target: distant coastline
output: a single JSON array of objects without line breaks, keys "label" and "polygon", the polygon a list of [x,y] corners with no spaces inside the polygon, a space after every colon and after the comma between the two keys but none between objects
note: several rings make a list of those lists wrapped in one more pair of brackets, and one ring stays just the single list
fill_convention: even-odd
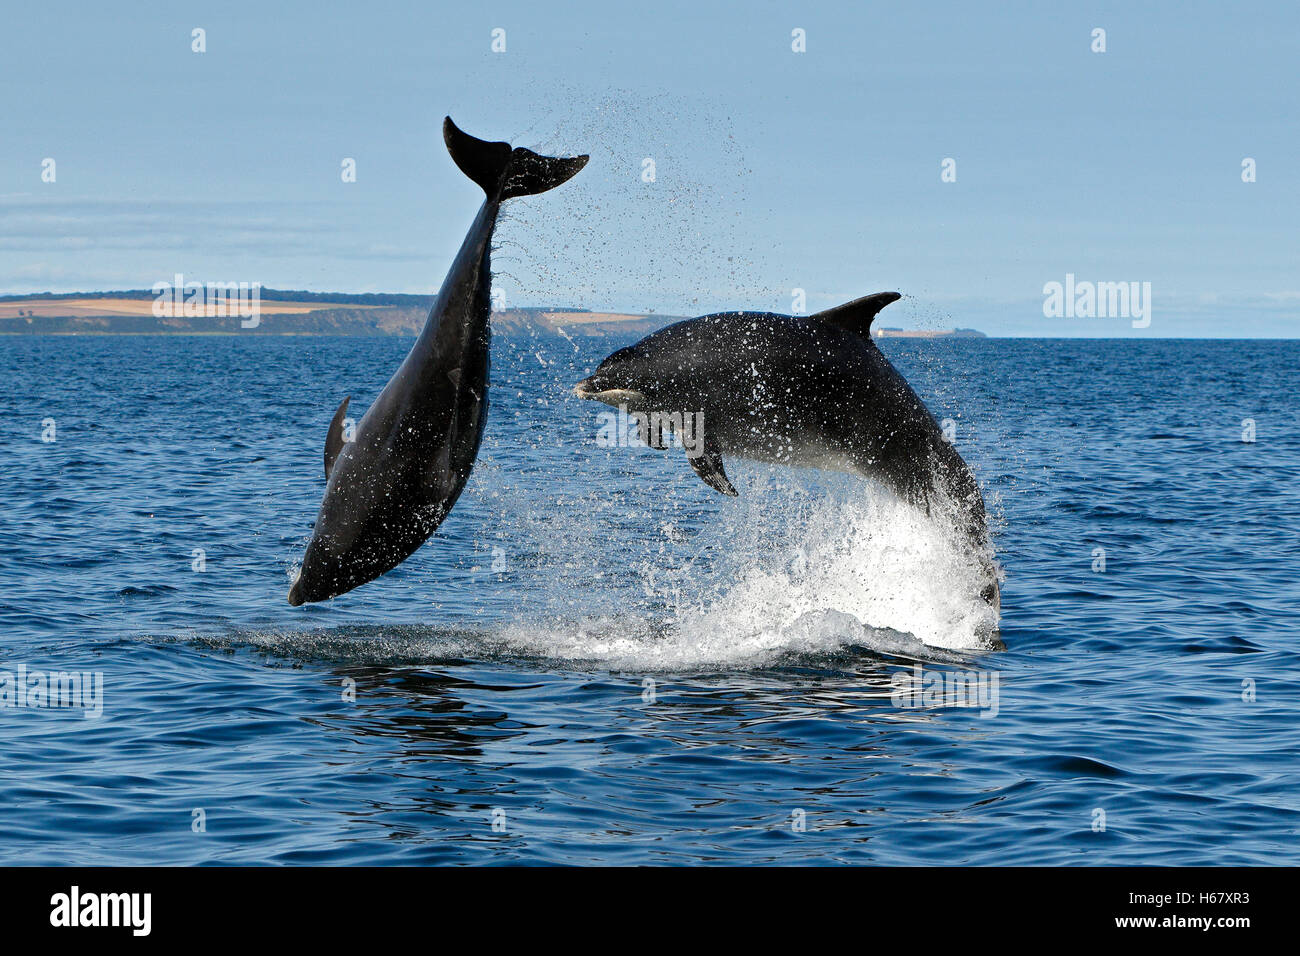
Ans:
[{"label": "distant coastline", "polygon": [[921,338],[925,339],[938,338],[988,338],[986,334],[975,329],[963,328],[958,328],[950,330],[908,330],[885,327],[871,330],[874,338]]},{"label": "distant coastline", "polygon": [[[113,292],[0,296],[0,334],[135,335],[305,335],[414,336],[423,327],[435,295],[314,293],[261,289],[256,327],[246,327],[233,306],[225,316],[199,306],[188,316],[181,307],[161,316],[154,307],[158,296],[148,289]],[[680,318],[675,316],[594,312],[589,310],[550,307],[507,309],[494,312],[493,329],[500,334],[541,334],[576,337],[631,333],[644,335]]]},{"label": "distant coastline", "polygon": [[[423,326],[435,295],[318,293],[261,288],[258,321],[254,328],[242,326],[239,314],[205,314],[201,305],[191,314],[155,314],[156,292],[145,290],[81,293],[48,293],[0,296],[0,334],[71,335],[278,335],[415,336]],[[551,335],[574,338],[613,335],[644,335],[686,317],[655,314],[610,313],[552,306],[506,309],[493,312],[493,332],[504,335]],[[938,338],[943,337],[986,337],[972,329],[909,331],[886,328],[873,330],[874,337]]]}]

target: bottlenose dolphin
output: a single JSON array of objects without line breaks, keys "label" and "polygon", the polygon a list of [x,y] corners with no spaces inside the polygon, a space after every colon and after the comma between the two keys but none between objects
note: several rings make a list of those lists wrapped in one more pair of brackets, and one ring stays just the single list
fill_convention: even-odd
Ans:
[{"label": "bottlenose dolphin", "polygon": [[490,341],[490,242],[502,202],[551,190],[579,173],[589,157],[551,158],[506,143],[481,141],[459,130],[448,116],[443,123],[444,140],[455,165],[486,192],[485,199],[443,283],[420,336],[401,366],[357,425],[354,439],[345,443],[343,429],[349,398],[344,399],[329,425],[324,454],[327,483],[313,535],[287,599],[294,605],[323,600],[346,592],[389,571],[416,550],[444,520],[461,493],[475,460],[486,420]]},{"label": "bottlenose dolphin", "polygon": [[878,481],[915,506],[947,512],[981,554],[981,563],[990,579],[983,596],[994,606],[999,602],[997,575],[988,541],[983,497],[975,477],[916,393],[871,340],[870,325],[878,311],[901,296],[885,291],[807,317],[750,312],[712,314],[670,325],[605,358],[594,374],[575,385],[575,395],[626,409],[639,423],[642,440],[656,448],[667,447],[658,424],[689,421],[699,447],[687,459],[706,484],[726,495],[738,494],[724,471],[724,453],[770,463],[843,471]]}]

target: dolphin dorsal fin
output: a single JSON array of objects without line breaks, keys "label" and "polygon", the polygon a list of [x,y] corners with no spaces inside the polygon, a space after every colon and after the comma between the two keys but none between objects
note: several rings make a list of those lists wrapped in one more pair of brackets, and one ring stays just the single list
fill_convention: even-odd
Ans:
[{"label": "dolphin dorsal fin", "polygon": [[869,336],[871,323],[880,310],[902,297],[897,292],[882,292],[866,296],[810,316],[811,320],[831,323],[849,331],[857,332],[865,336]]},{"label": "dolphin dorsal fin", "polygon": [[343,424],[350,399],[349,395],[342,402],[333,416],[328,430],[324,453],[324,462],[325,476],[327,480],[337,457],[345,442],[343,431]]}]

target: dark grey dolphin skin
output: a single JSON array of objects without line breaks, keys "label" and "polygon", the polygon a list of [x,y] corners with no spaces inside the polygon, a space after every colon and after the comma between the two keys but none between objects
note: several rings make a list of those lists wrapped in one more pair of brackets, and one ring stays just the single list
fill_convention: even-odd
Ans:
[{"label": "dark grey dolphin skin", "polygon": [[[844,471],[879,481],[916,506],[956,509],[955,520],[982,556],[990,579],[983,595],[995,608],[999,600],[997,573],[988,544],[984,502],[977,480],[918,396],[872,341],[869,328],[878,311],[901,296],[885,291],[809,316],[738,312],[708,315],[670,325],[607,357],[593,375],[575,385],[575,394],[633,412],[702,415],[695,427],[703,432],[703,450],[688,460],[701,479],[724,495],[738,494],[724,472],[724,454],[771,463]],[[641,433],[655,447],[665,447],[661,435]]]},{"label": "dark grey dolphin skin", "polygon": [[501,142],[486,142],[465,134],[446,117],[443,131],[446,145],[457,166],[485,191],[486,197],[442,285],[424,328],[409,354],[356,427],[354,440],[344,443],[343,424],[349,399],[345,398],[329,426],[324,456],[327,485],[313,534],[287,599],[294,606],[338,596],[387,572],[413,553],[444,520],[462,491],[475,461],[486,419],[490,340],[490,244],[500,206],[507,199],[544,192],[566,182],[584,167],[589,157],[551,158]]}]

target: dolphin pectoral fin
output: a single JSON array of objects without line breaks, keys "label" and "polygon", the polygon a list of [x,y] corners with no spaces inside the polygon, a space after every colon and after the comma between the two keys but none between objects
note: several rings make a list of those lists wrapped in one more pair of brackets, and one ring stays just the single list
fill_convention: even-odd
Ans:
[{"label": "dolphin pectoral fin", "polygon": [[836,325],[846,330],[869,336],[871,323],[879,312],[887,305],[901,298],[901,294],[894,292],[882,292],[860,298],[850,302],[810,316],[810,320],[824,322]]},{"label": "dolphin pectoral fin", "polygon": [[343,425],[350,400],[348,395],[342,402],[333,416],[328,430],[324,453],[324,466],[326,479],[328,479],[335,461],[345,442],[343,431]]},{"label": "dolphin pectoral fin", "polygon": [[667,446],[661,429],[653,429],[647,416],[641,415],[636,418],[639,439],[645,446],[659,450],[666,450]]},{"label": "dolphin pectoral fin", "polygon": [[488,142],[472,136],[459,129],[447,116],[443,124],[444,140],[453,160],[464,173],[484,190],[489,199],[503,200],[544,192],[560,185],[578,173],[588,162],[588,156],[566,157],[547,157],[521,147],[513,148],[506,142]]},{"label": "dolphin pectoral fin", "polygon": [[707,447],[701,455],[687,458],[696,474],[707,484],[720,493],[733,497],[737,497],[738,493],[725,474],[721,454],[716,450]]}]

